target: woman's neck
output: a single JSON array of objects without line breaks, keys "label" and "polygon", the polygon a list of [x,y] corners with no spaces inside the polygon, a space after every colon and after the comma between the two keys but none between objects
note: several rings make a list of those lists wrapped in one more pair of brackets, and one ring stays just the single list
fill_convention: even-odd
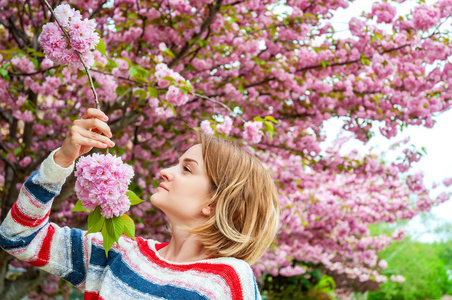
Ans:
[{"label": "woman's neck", "polygon": [[202,244],[199,240],[196,235],[190,233],[182,229],[178,229],[173,227],[173,234],[171,240],[168,245],[158,250],[159,255],[163,258],[169,261],[176,262],[191,262],[198,261],[203,259],[207,259],[209,256],[207,252]]}]

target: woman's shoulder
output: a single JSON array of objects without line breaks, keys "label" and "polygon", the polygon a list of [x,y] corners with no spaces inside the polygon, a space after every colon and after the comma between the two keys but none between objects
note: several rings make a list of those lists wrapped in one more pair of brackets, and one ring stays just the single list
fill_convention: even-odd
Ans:
[{"label": "woman's shoulder", "polygon": [[248,263],[243,260],[231,257],[220,257],[222,258],[217,258],[205,260],[204,262],[212,266],[211,269],[213,273],[221,273],[222,277],[241,282],[242,284],[249,285],[255,283],[255,277],[253,271],[251,267]]},{"label": "woman's shoulder", "polygon": [[221,257],[223,258],[218,258],[207,260],[207,264],[208,263],[213,265],[214,272],[218,273],[222,273],[221,276],[225,281],[229,281],[229,285],[233,282],[236,287],[242,290],[243,299],[260,299],[260,297],[255,277],[253,271],[251,267],[246,261],[239,259],[231,257]]},{"label": "woman's shoulder", "polygon": [[242,274],[247,274],[251,273],[252,275],[252,270],[250,266],[246,261],[232,257],[218,257],[220,258],[215,258],[207,260],[205,260],[209,263],[214,264],[221,266],[222,266],[226,269],[234,270],[236,272]]}]

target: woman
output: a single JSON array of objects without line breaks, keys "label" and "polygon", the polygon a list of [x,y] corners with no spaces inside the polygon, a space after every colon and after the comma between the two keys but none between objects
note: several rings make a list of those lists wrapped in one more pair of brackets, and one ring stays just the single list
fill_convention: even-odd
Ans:
[{"label": "woman", "polygon": [[61,147],[53,151],[37,171],[32,174],[21,189],[19,197],[0,228],[0,245],[4,250],[17,257],[60,277],[85,290],[85,299],[260,299],[255,279],[249,264],[254,262],[262,255],[273,239],[278,226],[279,206],[275,187],[267,171],[257,159],[238,147],[221,139],[198,133],[200,143],[193,146],[183,154],[177,165],[161,171],[162,181],[156,193],[152,195],[151,202],[162,210],[168,217],[172,230],[172,238],[168,244],[141,238],[134,240],[123,235],[110,250],[107,260],[102,244],[102,237],[100,233],[86,235],[79,229],[61,228],[49,222],[48,218],[53,198],[58,195],[66,178],[73,170],[75,160],[95,147],[101,148],[112,147],[111,132],[106,122],[109,118],[98,109],[88,109],[85,115],[74,123]]}]

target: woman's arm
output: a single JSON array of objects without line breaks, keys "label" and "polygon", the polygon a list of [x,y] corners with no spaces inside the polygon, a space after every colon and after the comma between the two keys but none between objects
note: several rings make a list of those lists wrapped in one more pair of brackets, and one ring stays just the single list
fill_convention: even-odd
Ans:
[{"label": "woman's arm", "polygon": [[90,255],[92,238],[96,236],[100,239],[102,235],[98,234],[85,236],[81,230],[77,229],[61,228],[55,224],[49,222],[49,214],[53,200],[59,193],[67,177],[73,171],[75,159],[89,151],[94,147],[101,147],[110,141],[106,136],[100,136],[101,132],[107,135],[111,136],[107,123],[98,121],[105,116],[101,111],[94,109],[89,109],[82,119],[74,121],[73,125],[62,147],[52,152],[49,156],[41,165],[40,169],[32,174],[22,187],[18,198],[0,227],[0,245],[4,250],[22,260],[67,280],[76,286],[80,286],[84,281]]},{"label": "woman's arm", "polygon": [[16,257],[57,276],[62,277],[77,286],[82,284],[86,275],[87,254],[82,245],[89,243],[89,239],[84,241],[82,231],[75,229],[61,228],[54,224],[49,222],[49,214],[53,200],[59,193],[66,178],[73,170],[73,164],[66,168],[62,168],[54,162],[53,157],[58,148],[43,162],[39,170],[33,173],[24,184],[21,189],[18,198],[0,227],[0,246],[7,252]]}]

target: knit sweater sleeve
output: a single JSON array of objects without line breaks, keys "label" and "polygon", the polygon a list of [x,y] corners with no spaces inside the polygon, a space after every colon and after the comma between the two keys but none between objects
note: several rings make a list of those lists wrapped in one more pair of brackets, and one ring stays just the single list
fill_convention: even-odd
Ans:
[{"label": "knit sweater sleeve", "polygon": [[64,168],[56,164],[53,158],[57,148],[43,162],[39,170],[32,173],[21,189],[17,200],[14,204],[0,227],[0,245],[5,251],[18,258],[57,276],[61,277],[79,287],[85,282],[91,240],[91,236],[85,236],[81,230],[66,227],[62,228],[55,224],[49,222],[49,215],[53,199],[59,194],[66,179],[73,171],[74,165]]},{"label": "knit sweater sleeve", "polygon": [[238,275],[243,293],[243,300],[261,300],[261,295],[260,295],[256,279],[251,268],[247,263],[243,261],[239,261],[239,264],[235,264],[234,268]]}]

